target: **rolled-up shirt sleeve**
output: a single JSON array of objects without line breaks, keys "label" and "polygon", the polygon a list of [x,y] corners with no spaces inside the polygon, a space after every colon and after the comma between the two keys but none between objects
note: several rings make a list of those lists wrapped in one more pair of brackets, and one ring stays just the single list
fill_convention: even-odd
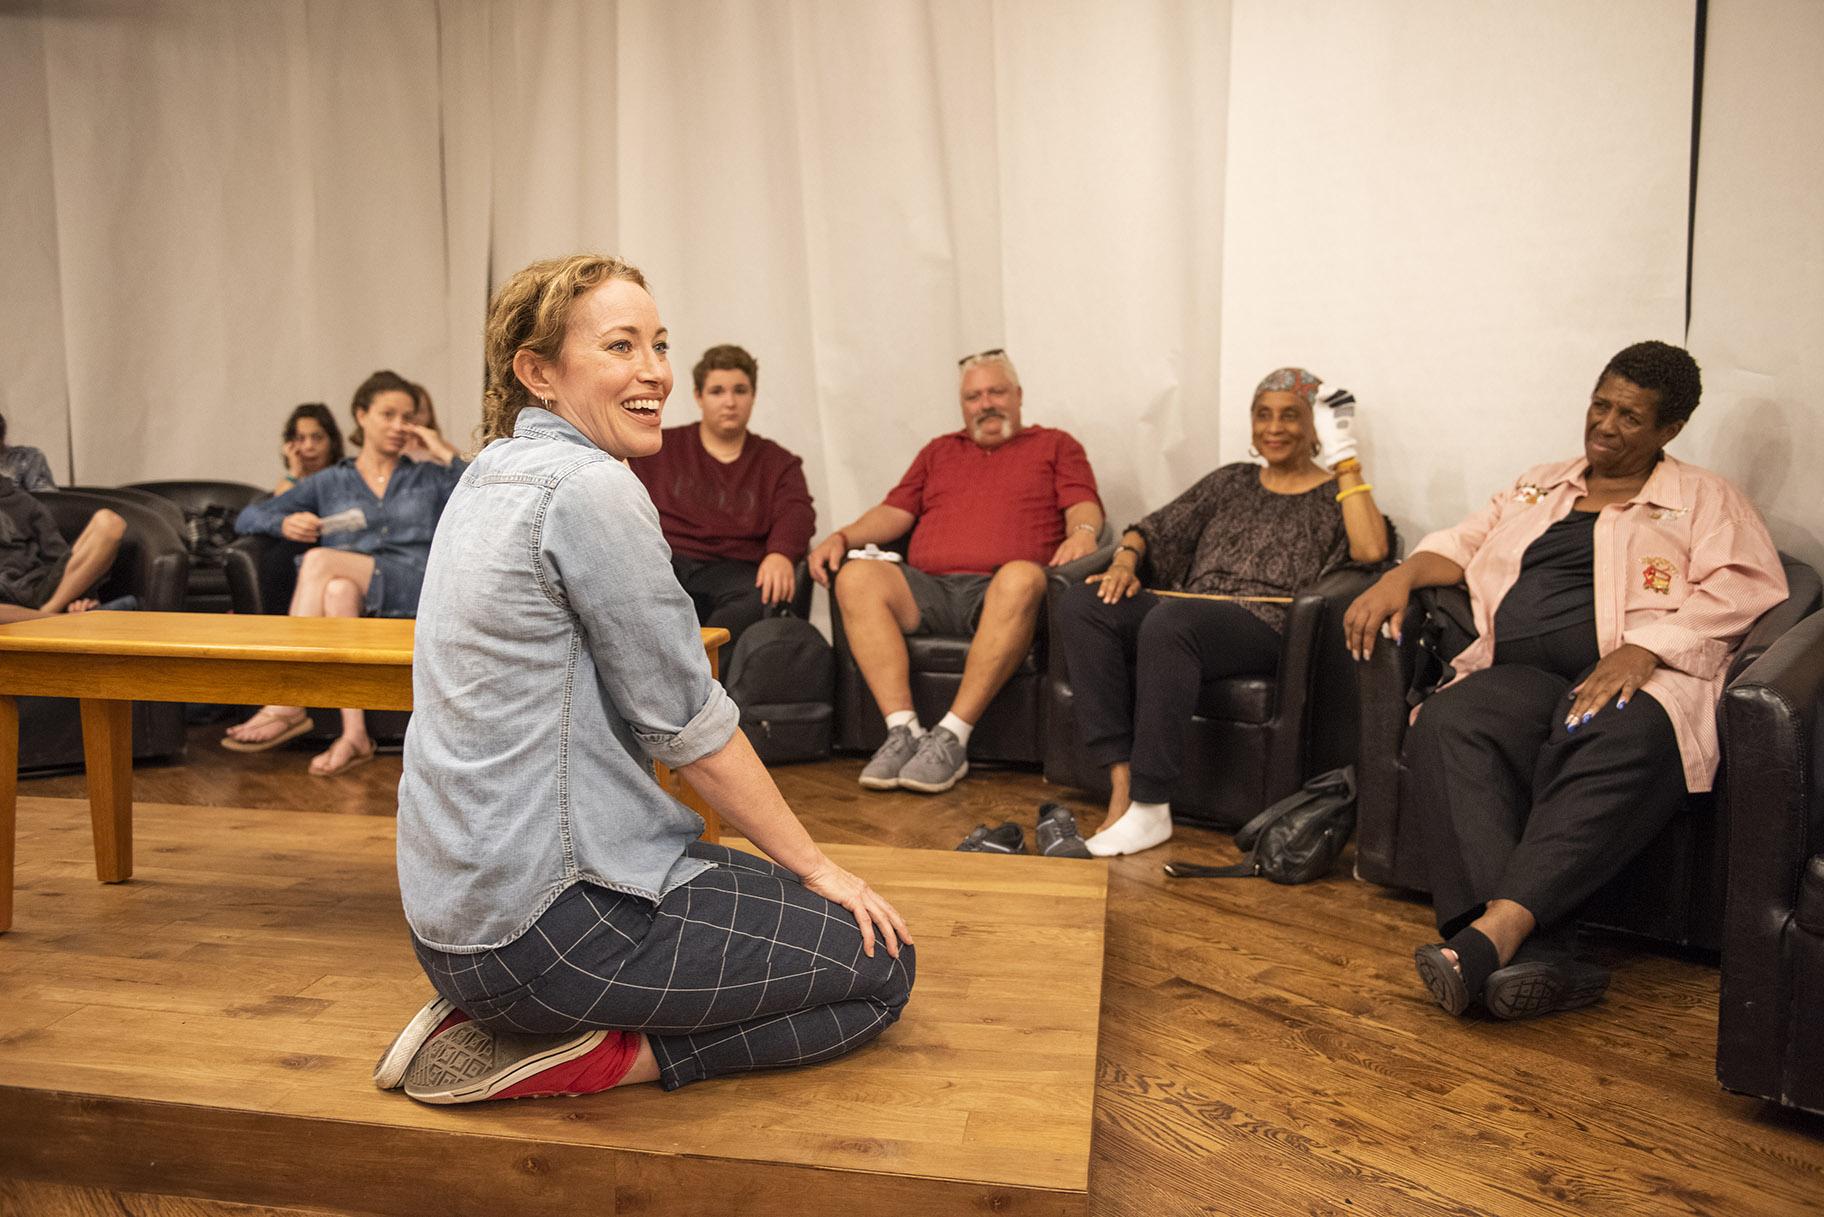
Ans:
[{"label": "rolled-up shirt sleeve", "polygon": [[241,535],[258,534],[281,536],[285,516],[298,512],[318,513],[320,504],[319,491],[323,484],[313,476],[305,477],[282,494],[249,504],[240,512],[235,521],[235,531]]},{"label": "rolled-up shirt sleeve", "polygon": [[1691,548],[1687,564],[1688,593],[1677,609],[1640,626],[1625,629],[1620,640],[1652,651],[1665,666],[1708,681],[1722,673],[1737,642],[1764,612],[1785,600],[1788,589],[1778,552],[1762,521],[1754,515],[1728,517],[1702,535]]},{"label": "rolled-up shirt sleeve", "polygon": [[721,750],[738,730],[739,710],[708,671],[693,603],[676,580],[656,510],[638,478],[620,463],[597,462],[568,475],[555,491],[539,533],[537,561],[546,592],[580,621],[593,664],[617,711],[649,758],[677,768]]}]

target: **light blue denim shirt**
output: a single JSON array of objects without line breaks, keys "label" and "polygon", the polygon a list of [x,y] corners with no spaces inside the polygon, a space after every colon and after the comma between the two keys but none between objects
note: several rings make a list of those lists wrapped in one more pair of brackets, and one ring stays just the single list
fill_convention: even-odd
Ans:
[{"label": "light blue denim shirt", "polygon": [[683,854],[702,829],[702,819],[661,791],[652,777],[650,759],[679,767],[720,750],[738,728],[738,709],[708,671],[692,601],[675,580],[656,511],[638,477],[555,414],[535,407],[522,410],[512,439],[494,441],[477,457],[448,501],[432,546],[416,623],[413,716],[407,734],[398,808],[397,852],[404,911],[418,940],[438,950],[470,954],[514,941],[566,888],[583,881],[655,901],[708,866]]},{"label": "light blue denim shirt", "polygon": [[401,457],[382,498],[372,492],[350,457],[303,479],[282,494],[250,504],[236,517],[236,532],[281,536],[285,516],[300,511],[327,517],[358,507],[367,520],[364,528],[332,533],[320,539],[320,546],[371,555],[376,571],[368,586],[363,615],[407,618],[415,614],[428,553],[444,505],[467,465],[458,457],[446,466]]}]

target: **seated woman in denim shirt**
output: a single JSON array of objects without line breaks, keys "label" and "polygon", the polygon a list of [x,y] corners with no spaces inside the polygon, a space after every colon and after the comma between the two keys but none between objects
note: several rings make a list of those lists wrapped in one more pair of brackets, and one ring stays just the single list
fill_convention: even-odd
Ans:
[{"label": "seated woman in denim shirt", "polygon": [[[659,450],[661,407],[672,386],[665,333],[639,271],[613,259],[583,255],[533,265],[509,280],[493,302],[487,332],[486,445],[452,495],[431,553],[416,630],[414,705],[399,793],[398,856],[402,900],[418,957],[436,991],[375,1066],[374,1083],[431,1104],[579,1093],[656,1080],[668,1090],[718,1075],[829,1060],[865,1044],[897,1019],[913,985],[914,957],[905,924],[890,904],[813,844],[738,728],[738,710],[708,671],[692,600],[675,578],[655,507],[624,459]],[[672,765],[735,828],[780,864],[699,841],[702,821],[653,782],[652,760]]]},{"label": "seated woman in denim shirt", "polygon": [[[415,616],[426,562],[440,514],[466,465],[437,433],[411,422],[416,405],[410,382],[387,370],[374,373],[356,391],[352,405],[355,428],[350,437],[361,453],[302,479],[287,492],[246,507],[235,522],[238,532],[267,534],[314,546],[301,556],[290,616]],[[308,714],[302,706],[268,705],[244,722],[229,729],[222,746],[239,751],[262,751],[309,730]],[[342,709],[343,734],[309,764],[311,774],[336,775],[373,758],[374,748],[362,709]],[[402,455],[410,440],[422,443],[432,459],[420,463]]]}]

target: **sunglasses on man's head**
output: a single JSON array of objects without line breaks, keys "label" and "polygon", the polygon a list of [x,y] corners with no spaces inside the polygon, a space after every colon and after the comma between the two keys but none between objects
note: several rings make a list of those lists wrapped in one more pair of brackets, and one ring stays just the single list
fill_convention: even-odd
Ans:
[{"label": "sunglasses on man's head", "polygon": [[963,367],[972,361],[1005,355],[1006,351],[1002,348],[991,348],[962,357],[958,361],[958,366]]}]

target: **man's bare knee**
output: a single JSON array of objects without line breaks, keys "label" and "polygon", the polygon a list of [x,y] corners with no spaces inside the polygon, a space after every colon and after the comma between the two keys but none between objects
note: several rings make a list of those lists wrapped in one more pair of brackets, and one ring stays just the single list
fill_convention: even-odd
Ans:
[{"label": "man's bare knee", "polygon": [[113,510],[103,508],[94,513],[84,531],[103,541],[116,544],[124,537],[127,527],[125,519]]},{"label": "man's bare knee", "polygon": [[888,563],[873,561],[850,561],[838,569],[834,585],[838,602],[846,607],[858,607],[885,602],[892,595],[895,581],[903,581],[903,576]]},{"label": "man's bare knee", "polygon": [[1044,599],[1047,585],[1047,576],[1044,568],[1033,562],[1021,560],[1007,563],[996,571],[990,583],[987,594],[990,598],[1008,601],[1011,605],[1023,609],[1036,605]]}]

